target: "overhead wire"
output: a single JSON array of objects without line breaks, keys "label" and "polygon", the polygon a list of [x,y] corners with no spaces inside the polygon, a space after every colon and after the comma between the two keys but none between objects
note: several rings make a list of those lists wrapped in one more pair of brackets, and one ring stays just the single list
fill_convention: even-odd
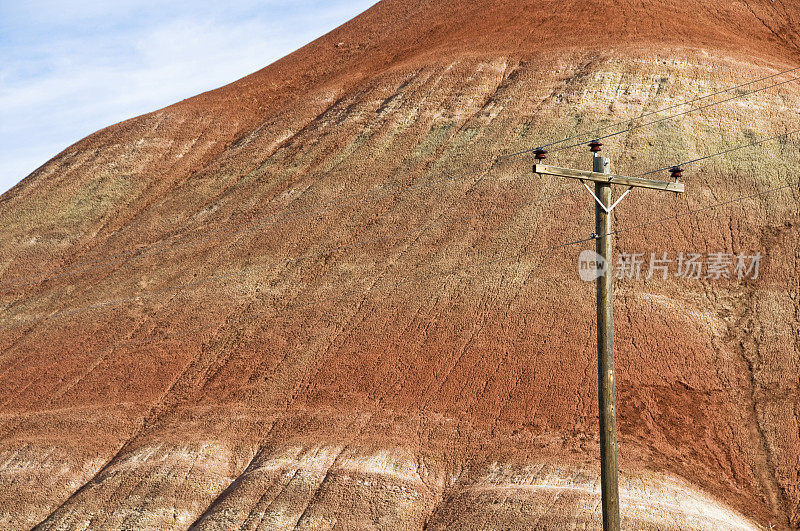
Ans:
[{"label": "overhead wire", "polygon": [[611,231],[605,235],[614,235],[654,225],[666,223],[668,221],[674,220],[717,208],[731,204],[738,203],[746,200],[764,196],[782,190],[795,187],[796,186],[800,187],[800,178],[798,181],[753,193],[707,206],[676,213],[671,215]]},{"label": "overhead wire", "polygon": [[[366,240],[313,253],[285,259],[275,263],[261,266],[254,266],[256,270],[276,267],[280,265],[331,254],[340,251],[369,245],[390,239],[399,238],[409,234],[428,230],[439,225],[456,223],[482,216],[487,213],[474,214],[476,215],[465,216],[444,222],[436,222],[411,229],[386,235],[370,240]],[[800,132],[797,130],[711,154],[701,157],[696,160],[706,160],[772,140]],[[95,309],[112,304],[119,304],[143,298],[144,294],[117,300],[106,301],[82,308],[83,309]],[[190,286],[240,275],[250,271],[250,269],[205,278],[188,284]],[[525,206],[535,203],[568,195],[575,192],[565,192],[555,196],[531,201],[522,205],[516,204],[501,208],[497,212]],[[72,310],[66,310],[46,316],[42,316],[39,320],[71,315]],[[18,326],[19,322],[0,326],[0,330],[13,326]],[[663,169],[640,173],[636,177],[650,174]],[[182,286],[175,288],[163,288],[168,291],[174,291]],[[158,290],[152,293],[162,293]],[[685,164],[693,161],[687,161]]]},{"label": "overhead wire", "polygon": [[[582,238],[503,256],[450,269],[446,271],[431,273],[426,275],[408,278],[388,285],[391,290],[412,282],[419,282],[441,276],[450,276],[471,269],[485,266],[561,249],[584,243],[591,242],[598,238],[597,234]],[[669,221],[711,210],[750,199],[767,195],[782,190],[796,186],[800,187],[800,178],[798,181],[728,200],[716,203],[699,208],[692,209],[669,216],[618,229],[606,234],[612,235],[637,229],[642,227],[663,224]],[[315,299],[301,304],[288,305],[283,309],[290,309],[313,305],[333,300],[344,299],[363,293],[363,290],[358,292],[352,292],[347,295]]]},{"label": "overhead wire", "polygon": [[[8,280],[0,285],[0,290],[7,291],[70,275],[79,274],[126,259],[134,259],[156,253],[165,252],[161,248],[173,248],[200,244],[219,234],[219,238],[229,237],[281,222],[295,214],[303,216],[324,212],[330,209],[345,208],[392,195],[428,186],[451,179],[456,175],[464,177],[489,168],[500,161],[533,152],[539,148],[534,148],[498,156],[490,161],[483,161],[467,165],[468,173],[462,169],[441,173],[404,187],[401,182],[382,184],[377,192],[373,189],[337,202],[333,202],[320,206],[286,210],[242,223],[239,229],[224,227],[196,235],[186,235],[172,242],[166,241],[169,236],[145,246],[138,248],[44,272]],[[783,75],[800,69],[797,67],[777,73],[663,108],[649,112],[636,118],[623,121],[603,127],[596,131],[605,130],[698,101]],[[796,77],[729,98],[652,121],[599,137],[603,139],[678,117],[800,79]],[[559,144],[583,136],[588,136],[590,132],[585,132],[542,146],[547,147]],[[553,153],[582,146],[585,141],[551,151]],[[379,193],[385,188],[385,193]]]},{"label": "overhead wire", "polygon": [[[209,277],[191,282],[142,293],[129,297],[104,301],[95,304],[62,311],[0,326],[0,330],[61,317],[67,317],[82,312],[139,300],[175,291],[179,291],[222,280],[314,257],[323,256],[339,251],[363,246],[401,236],[395,235],[387,235],[382,237],[282,260],[274,263],[250,267],[245,269]],[[445,272],[432,273],[421,277],[413,277],[393,284],[396,288],[412,281],[422,281],[433,277],[454,274],[477,266],[488,265],[526,256],[559,249],[594,240],[597,236],[591,235],[587,237],[514,254],[455,268]],[[799,182],[780,186],[721,202],[628,227],[618,229],[609,233],[611,235],[633,230],[641,227],[664,223],[668,221],[776,192],[800,184]],[[425,230],[430,227],[461,221],[471,216],[467,216],[446,222],[440,222],[402,232],[407,233]],[[311,302],[315,304],[330,299],[318,298]],[[573,192],[565,192],[554,197],[567,195]],[[481,217],[482,213],[470,217]],[[514,205],[506,209],[514,208],[519,205]]]},{"label": "overhead wire", "polygon": [[718,152],[692,159],[668,166],[642,173],[636,176],[639,177],[668,170],[675,167],[679,167],[698,162],[747,148],[763,144],[770,141],[776,140],[780,138],[787,138],[800,132],[800,128],[799,129],[784,133],[746,144],[737,146]]},{"label": "overhead wire", "polygon": [[[695,112],[702,110],[746,96],[783,85],[795,81],[800,80],[800,77],[796,77],[781,82],[740,94],[735,95],[729,98],[714,102],[679,113],[643,123],[634,125],[625,129],[599,136],[593,139],[598,141],[603,140],[635,130],[650,126]],[[585,145],[587,142],[580,142],[549,151],[550,154],[555,153]],[[532,149],[527,152],[532,152],[536,149]]]},{"label": "overhead wire", "polygon": [[120,304],[179,290],[186,287],[193,287],[237,276],[242,276],[256,271],[269,269],[297,262],[326,256],[343,251],[359,248],[394,239],[402,238],[409,235],[425,232],[435,228],[447,226],[486,216],[499,214],[515,209],[524,208],[569,195],[575,194],[578,190],[572,190],[546,197],[523,202],[519,202],[494,209],[443,221],[437,221],[401,231],[394,232],[378,237],[329,248],[293,257],[285,258],[275,262],[249,267],[244,269],[208,277],[183,284],[140,293],[134,296],[104,301],[90,305],[44,315],[34,318],[0,325],[0,330],[59,317],[68,317],[78,312],[92,310]]},{"label": "overhead wire", "polygon": [[[343,208],[357,205],[428,186],[451,179],[456,171],[442,173],[433,178],[427,178],[407,186],[401,186],[402,182],[384,183],[377,191],[372,190],[349,197],[344,200],[314,207],[289,209],[240,223],[234,223],[232,227],[223,227],[194,235],[186,235],[173,242],[167,242],[165,238],[143,247],[122,252],[109,256],[73,264],[65,268],[57,268],[44,273],[14,278],[0,285],[0,291],[6,291],[37,284],[60,277],[87,272],[128,258],[133,259],[160,253],[177,248],[201,244],[210,240],[234,236],[268,226],[281,223],[296,216],[303,217],[322,213],[328,210]],[[481,162],[482,170],[489,169],[493,163]],[[462,177],[480,172],[461,174]]]},{"label": "overhead wire", "polygon": [[[421,282],[432,278],[452,276],[466,271],[512,260],[565,248],[595,240],[595,235],[587,237],[498,257],[488,260],[469,264],[420,276],[411,277],[389,284],[380,290],[396,290],[404,285]],[[614,235],[646,227],[665,223],[696,214],[769,194],[796,186],[800,189],[800,178],[798,181],[749,194],[732,199],[693,209],[619,229],[610,232],[605,235]],[[95,355],[111,352],[122,347],[139,347],[158,342],[164,342],[198,334],[196,331],[185,331],[158,337],[151,337],[135,341],[123,341],[103,349]],[[277,310],[282,311],[350,298],[364,295],[364,289],[356,291],[320,298],[303,303],[289,304]],[[224,325],[238,325],[264,318],[261,314],[252,313],[244,317],[233,320],[225,320]],[[87,357],[86,354],[58,358],[52,362],[62,362]],[[31,368],[40,367],[46,364],[28,364],[21,368]]]},{"label": "overhead wire", "polygon": [[[266,219],[262,218],[245,222],[243,227],[235,231],[224,227],[198,236],[206,242],[213,234],[233,235],[258,228],[271,222],[278,223],[280,219],[296,213],[310,215],[317,212],[323,212],[328,209],[350,206],[389,195],[427,186],[443,180],[449,179],[456,174],[466,175],[463,169],[456,171],[444,172],[438,175],[404,187],[398,182],[380,185],[382,190],[385,186],[388,191],[382,195],[373,195],[374,189],[338,202],[333,202],[314,208],[289,209],[275,214]],[[413,277],[391,284],[391,289],[396,289],[405,284],[412,282],[418,282],[441,276],[450,276],[477,267],[481,267],[526,256],[555,250],[591,241],[597,236],[588,237],[532,250],[523,251],[509,256],[503,256],[486,261],[471,264],[446,271],[432,273],[419,277]],[[609,235],[617,234],[648,226],[665,223],[669,221],[745,200],[763,196],[773,192],[793,187],[796,183],[792,183],[703,207],[611,231]],[[603,127],[593,132],[602,131],[656,114],[750,85],[800,69],[797,67],[746,83],[676,104],[641,115],[633,120],[627,120]],[[600,137],[603,139],[678,117],[719,104],[796,80],[800,78],[793,79],[742,94],[717,102],[653,121]],[[161,240],[146,247],[95,260],[81,264],[73,264],[69,268],[77,268],[81,266],[99,264],[98,260],[116,261],[131,255],[139,256],[150,250],[155,249],[165,240]],[[794,131],[723,151],[679,163],[678,166],[690,164],[783,137],[787,137],[800,131]],[[439,222],[395,234],[373,239],[372,243],[395,237],[401,237],[400,234],[426,230],[437,225],[446,225],[487,214],[483,213],[475,216],[466,216],[443,222]],[[176,334],[155,338],[149,338],[139,342],[128,342],[121,344],[115,344],[110,350],[124,346],[138,346],[161,340],[165,341],[186,335],[192,335],[194,331],[181,334]],[[475,163],[466,167],[485,169],[492,166],[498,161],[532,152],[534,148],[496,157],[493,161]],[[513,208],[520,208],[540,201],[568,195],[575,192],[566,192],[555,196],[533,201],[525,204],[513,205],[490,213],[496,213]],[[163,244],[173,247],[177,244],[182,245],[187,245],[200,242],[188,236],[184,236],[175,242],[167,242]],[[87,307],[83,309],[99,308],[115,302],[119,303],[145,298],[141,294],[124,300],[110,301]],[[367,241],[320,252],[326,254],[361,245],[368,245],[371,241]],[[584,132],[565,139],[542,146],[547,147],[560,144],[581,136],[588,136],[591,132]],[[285,309],[316,304],[333,299],[329,297],[324,299],[317,299],[301,305],[287,305]],[[255,266],[259,268],[274,267],[280,264],[307,258],[308,256],[284,260],[276,264],[265,266]],[[233,322],[238,324],[259,318],[259,315],[251,315]],[[639,174],[638,176],[648,175],[669,169],[674,166],[669,166]],[[560,151],[584,145],[583,142],[552,151]],[[32,322],[56,317],[60,314],[52,314],[39,319],[32,320],[26,322]],[[176,289],[164,288],[153,293],[162,293]],[[0,285],[1,290],[12,286],[8,284]],[[234,275],[227,274],[216,278],[228,278]],[[80,308],[67,311],[71,314],[81,310]],[[196,281],[189,285],[197,285],[203,281]],[[12,327],[27,323],[13,323]],[[365,197],[363,201],[358,201],[358,197]],[[210,278],[202,280],[212,281],[217,279]],[[84,272],[88,269],[81,269],[77,273]],[[39,282],[49,279],[44,278],[34,282]],[[399,188],[395,193],[391,188]],[[14,279],[13,282],[26,279]],[[333,298],[343,298],[341,295]],[[796,184],[800,187],[800,181]],[[257,226],[253,224],[260,222]],[[225,323],[230,324],[231,320]]]},{"label": "overhead wire", "polygon": [[[573,140],[576,138],[591,136],[593,140],[598,132],[610,129],[663,112],[694,103],[711,97],[729,92],[786,74],[800,70],[800,66],[798,66],[754,80],[704,95],[696,97],[690,100],[681,102],[645,113],[634,118],[621,121],[600,127],[600,128],[582,132],[563,139],[539,146],[535,148],[518,152],[507,156],[512,156],[524,154],[532,152],[536,149],[542,149],[550,147]],[[574,145],[573,147],[586,144],[585,142]],[[793,80],[800,79],[795,77]]]}]

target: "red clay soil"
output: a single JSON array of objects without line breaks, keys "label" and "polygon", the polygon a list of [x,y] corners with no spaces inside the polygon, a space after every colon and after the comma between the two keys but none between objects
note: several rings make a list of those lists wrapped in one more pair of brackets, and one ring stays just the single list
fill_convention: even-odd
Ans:
[{"label": "red clay soil", "polygon": [[[599,526],[594,288],[577,277],[577,255],[591,243],[555,248],[558,244],[583,239],[593,230],[592,200],[578,183],[530,175],[531,156],[497,157],[800,66],[800,1],[505,1],[385,0],[342,27],[276,63],[231,85],[98,132],[64,151],[0,198],[0,525],[6,528],[96,528],[585,529]],[[616,282],[616,348],[623,525],[626,529],[797,528],[800,524],[800,191],[795,184],[758,197],[754,193],[798,182],[798,139],[784,138],[686,167],[686,195],[636,191],[617,209],[616,226],[627,227],[743,196],[746,200],[618,234],[615,253],[762,253],[765,257],[757,280],[654,278]],[[631,175],[799,128],[800,84],[792,82],[619,135],[605,142],[616,172]],[[581,148],[554,153],[548,162],[587,168],[590,154]],[[786,75],[704,101],[711,102],[792,78]]]}]

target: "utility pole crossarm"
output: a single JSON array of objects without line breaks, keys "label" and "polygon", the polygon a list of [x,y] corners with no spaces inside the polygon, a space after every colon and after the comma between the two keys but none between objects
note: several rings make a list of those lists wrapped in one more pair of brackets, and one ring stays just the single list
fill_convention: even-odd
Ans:
[{"label": "utility pole crossarm", "polygon": [[572,169],[562,168],[540,164],[536,164],[532,167],[534,173],[577,179],[583,181],[592,181],[609,184],[616,184],[631,187],[637,187],[682,193],[684,192],[684,183],[662,181],[632,177],[621,176],[603,173]]}]

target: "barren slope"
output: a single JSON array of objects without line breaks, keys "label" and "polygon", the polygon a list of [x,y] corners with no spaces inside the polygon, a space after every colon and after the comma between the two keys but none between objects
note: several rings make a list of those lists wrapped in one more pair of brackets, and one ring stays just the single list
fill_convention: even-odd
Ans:
[{"label": "barren slope", "polygon": [[[385,1],[348,24],[282,60],[233,84],[97,133],[64,151],[0,199],[0,298],[0,526],[55,528],[318,528],[463,529],[595,528],[599,522],[594,290],[576,275],[577,254],[589,244],[530,252],[586,237],[593,229],[592,201],[577,183],[532,177],[529,156],[497,157],[800,65],[800,3],[794,0],[724,1]],[[762,252],[766,257],[758,281],[619,281],[615,308],[623,523],[629,529],[800,527],[800,240],[797,229],[800,192],[796,187],[618,235],[616,252]],[[799,83],[795,82],[634,131],[606,142],[617,173],[633,174],[798,128]],[[798,181],[798,144],[786,139],[688,167],[684,197],[636,191],[619,209],[616,224],[623,227]],[[561,166],[588,167],[588,152],[578,148],[548,158]]]}]

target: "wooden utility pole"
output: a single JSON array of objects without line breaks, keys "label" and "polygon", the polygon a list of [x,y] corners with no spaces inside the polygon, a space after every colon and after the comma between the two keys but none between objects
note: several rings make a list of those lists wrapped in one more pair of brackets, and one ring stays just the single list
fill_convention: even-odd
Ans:
[{"label": "wooden utility pole", "polygon": [[[599,418],[600,432],[602,508],[604,530],[620,530],[617,454],[615,391],[614,374],[614,349],[613,302],[612,246],[611,225],[612,216],[610,211],[612,195],[611,184],[604,182],[595,182],[595,194],[597,198],[595,209],[596,252],[602,259],[605,266],[605,275],[598,272],[597,285],[597,339]],[[593,169],[595,173],[610,174],[610,160],[596,153],[593,157]]]},{"label": "wooden utility pole", "polygon": [[[596,140],[590,144],[593,154],[593,172],[553,167],[537,163],[533,168],[534,173],[579,179],[595,199],[595,232],[592,236],[596,239],[597,320],[598,387],[601,463],[601,485],[603,529],[607,531],[618,531],[620,527],[619,495],[618,482],[614,364],[613,287],[612,258],[612,211],[634,187],[645,188],[682,193],[685,186],[677,181],[682,173],[680,167],[674,167],[670,170],[675,182],[669,182],[614,175],[610,173],[610,160],[598,154],[602,145]],[[629,187],[616,202],[612,204],[611,188],[615,184]],[[545,151],[540,149],[535,152],[538,163],[545,158]],[[594,193],[586,181],[595,181]]]},{"label": "wooden utility pole", "polygon": [[[614,277],[611,271],[611,211],[605,210],[611,206],[611,187],[610,183],[594,182],[595,194],[599,200],[595,203],[594,220],[596,240],[595,252],[602,258],[606,267],[603,276],[598,272],[597,287],[597,392],[600,408],[600,486],[602,490],[603,512],[603,529],[619,529],[619,488],[617,480],[617,406],[614,391],[614,306],[612,301],[614,294]],[[595,173],[611,174],[611,161],[595,152],[592,162]]]}]

